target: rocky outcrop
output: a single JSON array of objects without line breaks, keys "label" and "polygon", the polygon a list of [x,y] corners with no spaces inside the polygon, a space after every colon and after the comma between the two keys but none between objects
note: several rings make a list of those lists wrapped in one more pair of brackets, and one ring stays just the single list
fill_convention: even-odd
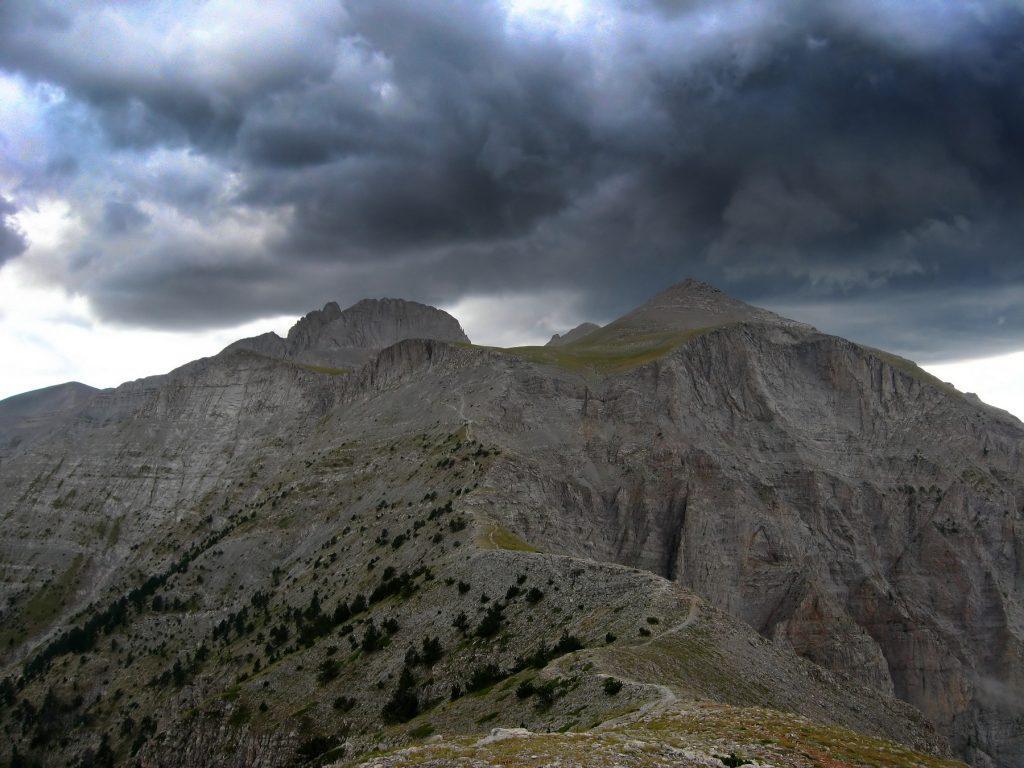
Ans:
[{"label": "rocky outcrop", "polygon": [[305,315],[290,330],[285,339],[270,333],[233,343],[227,349],[246,349],[272,357],[293,360],[307,364],[340,368],[353,368],[365,363],[379,350],[405,339],[428,339],[469,343],[469,339],[456,319],[444,311],[414,302],[387,298],[363,300],[342,311],[336,302],[329,302],[324,308]]}]

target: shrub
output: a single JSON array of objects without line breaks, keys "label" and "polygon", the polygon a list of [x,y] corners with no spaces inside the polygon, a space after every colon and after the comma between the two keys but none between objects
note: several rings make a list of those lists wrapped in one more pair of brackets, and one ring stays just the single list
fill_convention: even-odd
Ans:
[{"label": "shrub", "polygon": [[431,638],[425,637],[422,642],[422,651],[420,655],[420,660],[424,665],[429,667],[434,665],[442,658],[443,650],[441,643],[437,637]]},{"label": "shrub", "polygon": [[318,682],[323,685],[332,681],[338,677],[340,673],[340,665],[335,658],[331,657],[325,659],[320,663],[317,676]]},{"label": "shrub", "polygon": [[402,672],[396,689],[382,709],[382,716],[385,722],[394,723],[404,723],[414,718],[419,712],[419,701],[415,678],[407,666]]},{"label": "shrub", "polygon": [[736,756],[735,752],[731,752],[729,756],[720,756],[716,755],[715,757],[720,761],[728,768],[738,768],[744,765],[752,764],[751,761],[745,760]]},{"label": "shrub", "polygon": [[474,633],[481,638],[488,638],[494,636],[501,628],[504,619],[503,614],[504,606],[499,602],[494,602],[487,611]]},{"label": "shrub", "polygon": [[584,646],[577,636],[564,633],[563,634],[552,650],[552,658],[582,649]]},{"label": "shrub", "polygon": [[333,700],[333,708],[339,712],[346,713],[352,710],[356,704],[356,700],[350,697],[340,696]]},{"label": "shrub", "polygon": [[352,613],[348,604],[340,599],[334,610],[332,616],[333,623],[336,625],[342,624],[351,617]]},{"label": "shrub", "polygon": [[520,683],[516,690],[516,696],[521,700],[527,699],[535,694],[536,690],[534,684],[533,679],[531,678]]},{"label": "shrub", "polygon": [[337,744],[336,740],[320,735],[315,735],[298,747],[298,754],[307,760],[311,760],[320,756],[334,748]]},{"label": "shrub", "polygon": [[619,693],[623,687],[623,683],[617,679],[608,676],[603,683],[603,690],[606,695],[613,696]]},{"label": "shrub", "polygon": [[536,587],[531,587],[526,594],[526,600],[531,604],[536,604],[544,598],[544,593]]},{"label": "shrub", "polygon": [[383,643],[384,637],[372,621],[370,621],[365,632],[360,645],[361,649],[364,653],[371,653],[375,652],[381,648]]},{"label": "shrub", "polygon": [[557,690],[562,680],[557,678],[545,682],[536,688],[536,695],[538,700],[535,706],[538,710],[544,711],[550,708],[557,696]]},{"label": "shrub", "polygon": [[476,669],[471,675],[466,687],[466,692],[473,692],[481,690],[490,686],[503,679],[505,675],[497,665],[492,662],[482,667]]}]

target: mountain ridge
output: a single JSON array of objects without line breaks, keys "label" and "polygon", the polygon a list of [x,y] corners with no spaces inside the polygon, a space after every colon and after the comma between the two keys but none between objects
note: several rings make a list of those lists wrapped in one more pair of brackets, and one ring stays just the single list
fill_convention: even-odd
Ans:
[{"label": "mountain ridge", "polygon": [[[441,705],[466,672],[492,661],[507,673],[542,640],[556,646],[562,633],[578,634],[601,675],[637,678],[622,691],[639,708],[663,687],[725,706],[799,707],[784,690],[802,691],[813,719],[831,711],[837,723],[943,753],[895,696],[919,708],[973,765],[1012,766],[1022,747],[1012,692],[1021,688],[1018,585],[1024,424],[971,403],[897,359],[803,326],[747,316],[707,329],[655,328],[673,340],[636,365],[584,370],[552,359],[440,340],[402,339],[348,374],[240,348],[90,397],[85,407],[0,463],[0,544],[3,675],[10,681],[64,631],[163,573],[161,586],[78,659],[54,655],[15,697],[39,708],[51,687],[66,702],[72,659],[90,676],[86,712],[104,727],[120,761],[182,767],[196,744],[249,737],[267,764],[282,765],[306,745],[287,738],[288,729],[339,739],[349,760],[375,744],[401,748],[421,724],[465,735],[527,720],[533,730],[570,725],[588,690],[590,723],[611,716],[601,682],[560,656],[543,667],[534,687],[559,679],[548,714],[507,694],[533,674],[520,668],[488,692]],[[425,564],[432,569],[372,608],[305,645],[298,642],[313,589],[323,603],[364,594]],[[684,606],[643,613],[663,589],[706,599],[708,622],[645,647],[646,640],[687,619]],[[381,711],[407,668],[423,711],[408,725],[381,723]],[[428,636],[441,638],[445,660],[436,670],[402,664],[406,649]],[[339,714],[330,697],[351,696],[315,679],[330,658],[339,658],[339,681],[360,688],[353,710]],[[26,750],[40,735],[28,719],[0,703],[0,721]],[[745,647],[771,649],[773,661],[749,662],[764,681],[720,661]],[[393,644],[368,653],[348,645],[362,635],[394,619]],[[644,332],[600,341],[619,355],[652,329],[650,316],[616,329]],[[97,749],[99,730],[72,730],[64,755]],[[498,644],[474,632],[496,601],[506,605],[498,621]],[[115,724],[125,715],[153,718],[153,729],[118,736]],[[671,677],[670,660],[703,659],[687,686]],[[833,692],[796,682],[820,668],[834,670]],[[198,701],[210,720],[182,721],[173,714],[182,701]],[[537,587],[550,627],[531,621],[528,586]],[[614,573],[624,601],[620,619],[606,609]],[[837,703],[862,692],[863,722]],[[622,663],[644,649],[639,666],[657,674],[641,679]],[[246,607],[240,631],[210,635]],[[594,658],[603,633],[613,634],[613,657]],[[267,651],[270,629],[287,626],[289,639]],[[451,631],[459,609],[470,615],[468,636]],[[168,683],[131,688],[127,681],[167,674]],[[309,703],[309,722],[286,705],[291,701]],[[740,640],[718,644],[726,625]],[[195,660],[201,643],[216,662]],[[183,552],[193,552],[185,570],[175,570]],[[691,323],[692,307],[670,316]],[[199,741],[175,746],[174,732]],[[189,671],[177,687],[174,663]],[[285,700],[262,693],[264,681]],[[121,685],[128,704],[112,698]]]}]

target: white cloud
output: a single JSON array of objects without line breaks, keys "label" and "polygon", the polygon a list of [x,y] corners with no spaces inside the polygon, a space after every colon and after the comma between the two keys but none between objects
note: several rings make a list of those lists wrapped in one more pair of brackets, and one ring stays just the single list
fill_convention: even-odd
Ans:
[{"label": "white cloud", "polygon": [[98,387],[109,387],[144,376],[163,373],[194,359],[215,354],[234,340],[270,330],[284,334],[297,318],[290,316],[262,319],[231,328],[199,332],[164,332],[112,326],[98,321],[84,298],[67,295],[59,289],[34,285],[19,263],[13,263],[0,270],[0,359],[6,361],[0,375],[0,398],[74,379]]},{"label": "white cloud", "polygon": [[987,358],[928,365],[922,366],[929,372],[943,380],[953,384],[959,391],[976,393],[984,402],[1008,411],[1018,417],[1024,419],[1024,351]]},{"label": "white cloud", "polygon": [[443,309],[457,318],[474,344],[503,347],[545,344],[554,333],[563,333],[587,319],[581,315],[579,294],[565,291],[549,291],[537,295],[517,294],[466,297]]}]

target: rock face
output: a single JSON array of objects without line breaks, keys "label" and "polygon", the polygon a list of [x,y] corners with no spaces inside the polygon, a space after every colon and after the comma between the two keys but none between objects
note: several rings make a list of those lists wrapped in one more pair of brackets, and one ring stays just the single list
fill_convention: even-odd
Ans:
[{"label": "rock face", "polygon": [[364,299],[343,311],[336,302],[329,302],[323,309],[311,312],[300,319],[290,330],[285,339],[271,333],[236,342],[227,349],[247,349],[272,357],[288,359],[314,365],[343,368],[358,367],[378,351],[403,339],[417,338],[469,343],[469,339],[456,319],[444,311],[418,303],[397,299]]},{"label": "rock face", "polygon": [[[972,765],[1010,768],[1024,763],[1024,424],[934,379],[906,360],[823,334],[690,281],[552,353],[477,348],[407,332],[420,309],[403,314],[375,302],[311,313],[284,338],[261,336],[167,374],[89,395],[12,447],[0,462],[0,722],[11,742],[55,765],[75,762],[106,733],[120,763],[169,766],[197,765],[207,751],[250,749],[262,765],[283,765],[301,754],[406,746],[427,724],[440,733],[485,735],[492,727],[526,727],[533,733],[604,722],[625,705],[688,697],[732,707],[765,706],[941,753],[913,705]],[[406,652],[438,637],[443,657],[431,668]],[[553,702],[507,695],[534,675]],[[369,358],[347,375],[322,368],[354,350]],[[408,725],[386,713],[408,705],[410,689],[422,710]],[[602,675],[628,681],[618,701],[601,692]],[[369,605],[352,616],[333,609],[359,596]],[[538,647],[563,649],[528,671]],[[460,334],[440,317],[437,333]]]},{"label": "rock face", "polygon": [[563,346],[580,340],[591,333],[600,329],[600,326],[589,322],[584,322],[562,335],[554,334],[546,345],[549,346]]}]

